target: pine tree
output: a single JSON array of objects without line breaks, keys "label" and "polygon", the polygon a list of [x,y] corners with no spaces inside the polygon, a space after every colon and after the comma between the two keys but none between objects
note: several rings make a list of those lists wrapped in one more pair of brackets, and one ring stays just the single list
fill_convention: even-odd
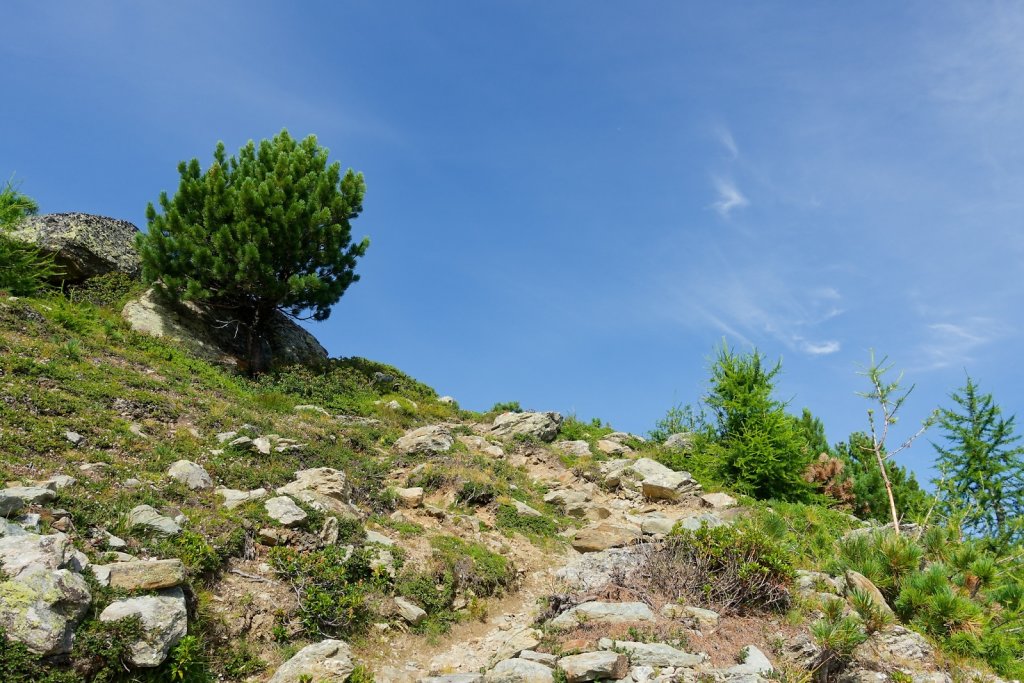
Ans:
[{"label": "pine tree", "polygon": [[138,238],[144,277],[173,299],[198,301],[222,314],[225,324],[240,326],[248,336],[250,371],[264,370],[269,360],[265,355],[264,340],[275,310],[297,318],[305,311],[312,320],[325,320],[348,286],[360,278],[354,271],[357,259],[366,253],[368,239],[352,244],[350,222],[361,213],[365,187],[362,175],[349,170],[342,176],[339,163],[327,164],[328,153],[312,135],[299,142],[283,131],[272,139],[246,145],[228,160],[223,143],[217,143],[213,164],[203,173],[197,160],[179,163],[180,185],[173,199],[160,193],[161,214],[150,203],[147,209],[149,233]]},{"label": "pine tree", "polygon": [[1024,534],[1018,521],[1024,510],[1024,447],[1013,445],[1021,439],[1013,433],[1015,416],[1005,418],[991,394],[982,394],[969,375],[964,386],[950,395],[957,407],[940,409],[939,424],[945,433],[946,446],[934,445],[938,454],[937,465],[942,477],[935,481],[943,512],[961,517],[963,530],[971,535],[984,536],[1000,548],[1023,539]]},{"label": "pine tree", "polygon": [[809,446],[803,436],[797,420],[785,412],[785,404],[773,398],[774,381],[781,369],[781,362],[769,368],[765,366],[763,356],[756,351],[746,355],[735,354],[724,343],[711,370],[711,389],[706,401],[717,421],[718,443],[722,450],[721,471],[726,479],[744,493],[760,498],[775,498],[785,500],[804,500],[813,489],[803,476],[812,458]]},{"label": "pine tree", "polygon": [[34,200],[20,192],[17,185],[12,181],[8,181],[0,190],[0,291],[20,296],[31,295],[45,286],[47,279],[60,273],[53,260],[52,256],[41,251],[35,246],[9,237],[6,232],[15,228],[27,217],[37,213],[39,207]]}]

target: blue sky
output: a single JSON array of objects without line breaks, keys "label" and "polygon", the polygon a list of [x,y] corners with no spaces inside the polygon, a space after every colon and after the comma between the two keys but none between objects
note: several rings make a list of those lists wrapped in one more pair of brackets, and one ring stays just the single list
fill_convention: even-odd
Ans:
[{"label": "blue sky", "polygon": [[[295,137],[314,133],[342,165],[365,172],[368,192],[354,235],[371,237],[371,248],[357,268],[362,277],[314,332],[333,355],[360,355],[392,363],[477,410],[502,400],[603,419],[622,429],[645,433],[671,404],[697,401],[706,387],[708,361],[720,340],[784,360],[779,395],[822,416],[832,442],[866,426],[864,380],[856,374],[874,347],[917,385],[894,437],[903,438],[970,373],[1010,414],[1024,410],[1024,378],[1019,357],[1024,277],[1024,4],[1006,2],[720,3],[504,2],[15,2],[6,5],[0,57],[6,88],[0,110],[0,173],[13,174],[45,212],[84,211],[145,223],[145,204],[177,186],[176,162],[198,156],[205,168],[219,139],[232,150],[287,128]],[[921,442],[899,458],[927,478],[933,451]]]}]

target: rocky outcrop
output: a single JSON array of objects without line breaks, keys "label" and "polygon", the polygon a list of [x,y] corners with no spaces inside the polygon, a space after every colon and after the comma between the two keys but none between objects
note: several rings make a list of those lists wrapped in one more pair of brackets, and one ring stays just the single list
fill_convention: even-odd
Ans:
[{"label": "rocky outcrop", "polygon": [[141,261],[135,246],[135,237],[140,230],[130,222],[101,216],[75,212],[50,214],[28,217],[10,235],[14,239],[31,244],[52,255],[63,273],[54,280],[70,283],[80,283],[92,277],[113,272],[121,272],[133,278],[139,277],[141,273]]},{"label": "rocky outcrop", "polygon": [[[134,331],[178,341],[196,356],[215,363],[236,366],[239,360],[247,357],[248,336],[243,326],[236,320],[225,320],[224,315],[194,302],[175,303],[165,300],[153,288],[123,306],[122,315]],[[315,337],[282,313],[275,312],[269,326],[266,340],[273,362],[283,365],[296,364],[315,365],[326,361],[328,354]]]},{"label": "rocky outcrop", "polygon": [[492,435],[500,437],[509,437],[519,435],[531,436],[541,441],[550,442],[554,440],[560,430],[563,420],[562,416],[556,412],[508,412],[497,416],[493,421],[490,431]]},{"label": "rocky outcrop", "polygon": [[440,425],[429,425],[408,431],[393,444],[398,453],[409,454],[415,454],[420,453],[424,454],[446,452],[454,445],[454,437],[449,429]]}]

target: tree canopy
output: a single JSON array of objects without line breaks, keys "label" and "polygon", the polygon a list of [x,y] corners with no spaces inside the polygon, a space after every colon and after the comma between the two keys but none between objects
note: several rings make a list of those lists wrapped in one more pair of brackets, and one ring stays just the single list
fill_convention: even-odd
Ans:
[{"label": "tree canopy", "polygon": [[368,249],[368,239],[352,243],[350,222],[360,214],[365,191],[363,175],[349,170],[342,174],[339,162],[328,164],[328,151],[311,135],[297,142],[284,130],[272,139],[248,143],[228,159],[223,142],[217,144],[212,165],[204,172],[196,158],[179,164],[180,185],[173,198],[162,192],[159,198],[160,213],[151,203],[147,206],[148,233],[138,238],[144,277],[172,299],[202,302],[222,315],[225,323],[242,326],[249,335],[250,367],[256,372],[266,365],[264,338],[275,310],[296,318],[306,312],[313,320],[325,320],[346,289],[360,278],[355,272],[356,262]]}]

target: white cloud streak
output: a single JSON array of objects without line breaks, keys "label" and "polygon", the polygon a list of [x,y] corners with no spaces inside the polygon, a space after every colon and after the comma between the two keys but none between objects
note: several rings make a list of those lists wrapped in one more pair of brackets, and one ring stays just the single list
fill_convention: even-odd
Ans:
[{"label": "white cloud streak", "polygon": [[740,191],[732,180],[715,176],[712,178],[718,197],[712,206],[723,218],[728,218],[733,210],[749,206],[749,201]]}]

